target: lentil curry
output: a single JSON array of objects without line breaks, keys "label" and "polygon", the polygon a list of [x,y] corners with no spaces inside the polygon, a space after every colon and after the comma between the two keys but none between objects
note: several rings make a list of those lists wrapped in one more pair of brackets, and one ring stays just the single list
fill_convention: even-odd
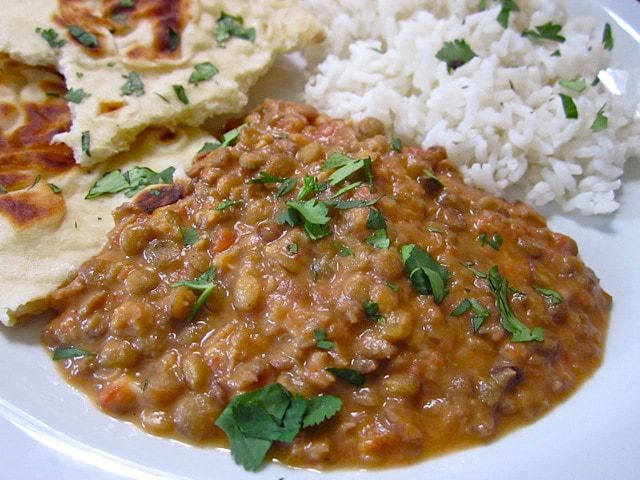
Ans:
[{"label": "lentil curry", "polygon": [[512,428],[534,421],[575,390],[601,363],[611,301],[592,272],[580,260],[574,240],[548,230],[544,219],[523,203],[510,203],[464,184],[442,148],[417,149],[385,136],[381,123],[371,118],[357,123],[330,118],[305,105],[268,100],[245,119],[244,125],[227,133],[223,145],[207,144],[193,163],[180,200],[149,212],[130,202],[115,211],[116,226],[102,252],[82,265],[74,279],[54,294],[52,301],[59,314],[44,331],[44,341],[60,362],[67,380],[88,392],[105,412],[134,422],[149,432],[197,443],[231,441],[233,457],[247,469],[256,469],[267,454],[290,464],[317,468],[390,466],[410,462],[456,448],[488,441]]}]

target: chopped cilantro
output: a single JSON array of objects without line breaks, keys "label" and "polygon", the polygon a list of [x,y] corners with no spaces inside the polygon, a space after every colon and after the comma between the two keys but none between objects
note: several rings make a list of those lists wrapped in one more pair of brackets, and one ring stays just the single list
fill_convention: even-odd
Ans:
[{"label": "chopped cilantro", "polygon": [[300,214],[296,211],[290,208],[288,208],[276,215],[276,222],[280,225],[288,224],[289,226],[294,227],[300,223],[301,219]]},{"label": "chopped cilantro", "polygon": [[77,347],[56,347],[53,354],[52,358],[54,361],[65,360],[78,357],[95,356],[95,353],[90,352],[84,349]]},{"label": "chopped cilantro", "polygon": [[473,273],[476,278],[487,278],[487,274],[475,268],[475,262],[471,261],[467,261],[462,263],[463,266]]},{"label": "chopped cilantro", "polygon": [[336,377],[345,381],[355,386],[359,386],[364,385],[365,379],[364,375],[357,371],[351,369],[341,368],[334,368],[330,367],[325,369],[327,371]]},{"label": "chopped cilantro", "polygon": [[238,205],[243,203],[243,200],[237,199],[223,199],[218,205],[215,210],[221,211],[225,210],[233,206]]},{"label": "chopped cilantro", "polygon": [[205,142],[204,146],[197,153],[208,152],[213,151],[217,149],[235,145],[243,128],[247,125],[242,125],[223,134],[223,143],[215,142]]},{"label": "chopped cilantro", "polygon": [[603,31],[602,40],[603,47],[607,50],[611,51],[613,49],[614,45],[614,40],[613,38],[611,25],[608,23],[606,23]]},{"label": "chopped cilantro", "polygon": [[338,254],[342,257],[344,257],[353,256],[353,252],[347,245],[336,242],[336,246],[338,249]]},{"label": "chopped cilantro", "polygon": [[198,232],[195,228],[189,227],[184,227],[180,226],[179,228],[185,245],[189,246],[193,245],[199,241],[200,237]]},{"label": "chopped cilantro", "polygon": [[472,310],[474,314],[471,319],[471,323],[473,332],[477,333],[484,322],[490,315],[489,311],[477,301],[473,299],[464,299],[451,313],[452,316],[460,316],[466,313],[467,311]]},{"label": "chopped cilantro", "polygon": [[223,11],[216,22],[217,26],[215,30],[215,34],[217,46],[224,48],[224,45],[233,37],[239,38],[254,42],[256,37],[256,31],[254,27],[244,28],[244,19],[240,16],[236,16],[230,15]]},{"label": "chopped cilantro", "polygon": [[336,415],[342,406],[341,398],[331,395],[322,395],[306,399],[298,394],[294,396],[281,385],[276,383],[256,390],[235,396],[214,423],[229,437],[232,455],[235,461],[249,471],[254,471],[259,468],[274,440],[289,443],[293,441],[301,429],[315,426]]},{"label": "chopped cilantro", "polygon": [[428,226],[427,229],[428,232],[442,234],[444,233],[443,230],[438,227],[432,226]]},{"label": "chopped cilantro", "polygon": [[390,143],[390,148],[392,151],[401,152],[403,147],[402,142],[400,138],[393,138],[391,142]]},{"label": "chopped cilantro", "polygon": [[359,208],[368,207],[378,202],[382,197],[369,200],[350,200],[346,201],[336,200],[327,200],[323,202],[328,206],[330,206],[340,210],[345,210],[355,208]]},{"label": "chopped cilantro", "polygon": [[314,329],[314,334],[316,342],[317,347],[320,349],[332,351],[334,348],[334,343],[328,339],[326,331],[318,329]]},{"label": "chopped cilantro", "polygon": [[503,243],[503,239],[500,235],[496,233],[489,237],[486,233],[482,233],[477,238],[480,244],[483,246],[489,245],[492,248],[497,251],[499,250]]},{"label": "chopped cilantro", "polygon": [[542,40],[548,40],[562,43],[567,39],[560,34],[563,25],[555,24],[548,22],[542,25],[536,26],[534,30],[530,30],[526,29],[522,32],[522,36],[528,38],[535,43],[541,43]]},{"label": "chopped cilantro", "polygon": [[370,236],[365,239],[365,242],[371,245],[376,248],[381,249],[388,249],[390,246],[390,240],[386,229],[379,229]]},{"label": "chopped cilantro", "polygon": [[169,51],[173,52],[177,50],[180,44],[180,36],[178,32],[171,27],[168,27],[167,31],[168,43]]},{"label": "chopped cilantro", "polygon": [[568,89],[579,93],[583,92],[586,88],[586,81],[581,78],[577,78],[573,80],[567,80],[561,79],[559,82],[560,85]]},{"label": "chopped cilantro", "polygon": [[195,303],[192,312],[186,320],[190,322],[193,321],[206,301],[212,293],[215,286],[214,281],[216,278],[216,273],[213,267],[209,267],[207,271],[200,276],[193,280],[184,280],[171,284],[170,287],[173,288],[184,286],[192,290],[201,292],[201,293]]},{"label": "chopped cilantro", "polygon": [[0,184],[0,194],[4,194],[8,193],[8,191],[4,186]]},{"label": "chopped cilantro", "polygon": [[555,51],[551,53],[551,56],[556,57],[560,57],[561,55],[561,53],[559,49],[556,49]]},{"label": "chopped cilantro", "polygon": [[379,313],[379,305],[375,302],[366,301],[362,303],[365,313],[367,319],[379,323],[383,323],[387,318]]},{"label": "chopped cilantro", "polygon": [[90,48],[98,48],[99,44],[97,37],[93,34],[76,25],[72,25],[68,27],[69,34],[70,33],[74,39],[84,46]]},{"label": "chopped cilantro", "polygon": [[386,282],[386,284],[390,289],[396,293],[397,293],[401,290],[400,289],[399,285],[396,284],[391,282]]},{"label": "chopped cilantro", "polygon": [[436,53],[436,58],[446,63],[449,73],[453,72],[454,70],[467,63],[472,59],[477,56],[464,39],[457,39],[452,42],[445,42],[443,47]]},{"label": "chopped cilantro", "polygon": [[516,4],[514,0],[502,0],[502,6],[497,18],[498,23],[505,29],[509,26],[508,25],[509,16],[511,12],[518,12],[520,7]]},{"label": "chopped cilantro", "polygon": [[509,292],[509,282],[500,273],[498,267],[494,266],[488,271],[488,277],[489,287],[496,297],[496,304],[500,312],[501,319],[501,323],[506,331],[512,334],[512,342],[540,341],[544,341],[544,336],[542,328],[538,327],[531,330],[518,319],[509,305],[508,290]]},{"label": "chopped cilantro", "polygon": [[287,206],[295,210],[302,215],[307,223],[323,225],[328,223],[330,219],[327,215],[328,213],[328,207],[322,202],[318,202],[315,198],[304,202],[288,201]]},{"label": "chopped cilantro", "polygon": [[317,178],[312,176],[306,175],[303,180],[303,185],[299,192],[297,196],[297,200],[305,200],[309,195],[321,192],[328,188],[328,184],[325,182],[318,182]]},{"label": "chopped cilantro", "polygon": [[436,182],[440,185],[442,186],[443,184],[431,170],[425,168],[424,170],[423,168],[423,174],[430,179]]},{"label": "chopped cilantro", "polygon": [[39,27],[34,30],[49,44],[50,48],[60,48],[66,44],[66,40],[59,37],[59,35],[53,28],[45,29]]},{"label": "chopped cilantro", "polygon": [[369,208],[368,216],[366,224],[367,229],[375,230],[386,229],[387,227],[385,218],[382,215],[377,209],[373,208]]},{"label": "chopped cilantro", "polygon": [[534,286],[534,289],[541,295],[546,297],[550,300],[552,304],[556,305],[562,303],[563,299],[562,295],[558,291],[548,288],[538,286]]},{"label": "chopped cilantro", "polygon": [[52,183],[47,183],[47,184],[53,193],[58,194],[62,192],[61,188],[56,185]]},{"label": "chopped cilantro", "polygon": [[415,289],[421,294],[432,294],[436,303],[440,304],[447,292],[447,286],[449,279],[449,272],[447,268],[439,264],[429,253],[418,246],[413,244],[406,244],[401,249],[402,259],[405,266],[405,270]]},{"label": "chopped cilantro", "polygon": [[28,190],[32,189],[34,187],[39,183],[41,179],[41,175],[39,174],[37,175],[36,175],[32,183],[27,189]]},{"label": "chopped cilantro", "polygon": [[564,112],[567,119],[578,119],[578,110],[573,98],[569,96],[564,94],[560,94],[561,99]]},{"label": "chopped cilantro", "polygon": [[286,178],[280,185],[276,191],[276,198],[279,198],[291,192],[296,187],[297,183],[297,179],[293,178]]},{"label": "chopped cilantro", "polygon": [[186,94],[184,87],[181,85],[172,85],[172,87],[177,97],[183,104],[187,105],[189,104],[189,100]]},{"label": "chopped cilantro", "polygon": [[260,171],[257,176],[249,180],[250,183],[259,184],[280,183],[285,182],[286,178],[279,177],[269,174],[268,172]]},{"label": "chopped cilantro", "polygon": [[121,88],[121,94],[127,96],[133,95],[139,97],[145,94],[144,85],[139,76],[136,72],[131,72],[127,75],[121,76],[126,79],[125,83]]},{"label": "chopped cilantro", "polygon": [[135,6],[135,0],[120,0],[119,2],[119,6],[122,8],[134,8]]},{"label": "chopped cilantro", "polygon": [[194,70],[191,75],[189,79],[189,83],[197,85],[201,82],[208,80],[214,77],[219,71],[212,63],[208,62],[203,62],[195,65]]},{"label": "chopped cilantro", "polygon": [[291,243],[286,246],[287,252],[292,253],[290,254],[295,255],[298,253],[299,249],[298,244],[296,243]]},{"label": "chopped cilantro", "polygon": [[354,189],[359,187],[362,183],[361,181],[357,181],[346,185],[340,189],[330,197],[334,199]]},{"label": "chopped cilantro", "polygon": [[173,175],[175,171],[175,167],[169,167],[158,173],[146,167],[134,167],[123,174],[120,169],[114,170],[107,173],[94,184],[85,198],[92,199],[103,195],[119,193],[124,191],[127,197],[131,197],[146,186],[152,185],[173,183]]},{"label": "chopped cilantro", "polygon": [[81,134],[81,147],[82,151],[86,156],[91,157],[90,146],[90,132],[88,131],[83,131]]},{"label": "chopped cilantro", "polygon": [[596,133],[606,129],[608,126],[608,117],[604,114],[604,110],[605,106],[603,106],[597,113],[595,119],[590,128],[592,132]]},{"label": "chopped cilantro", "polygon": [[367,160],[369,161],[369,171],[371,159],[359,159],[355,159],[345,154],[335,152],[330,155],[321,168],[321,171],[335,170],[329,177],[329,184],[332,186],[339,184],[351,175],[361,169],[367,170]]},{"label": "chopped cilantro", "polygon": [[78,104],[85,98],[90,95],[83,90],[84,89],[80,89],[74,90],[72,87],[64,96],[64,98],[68,101]]}]

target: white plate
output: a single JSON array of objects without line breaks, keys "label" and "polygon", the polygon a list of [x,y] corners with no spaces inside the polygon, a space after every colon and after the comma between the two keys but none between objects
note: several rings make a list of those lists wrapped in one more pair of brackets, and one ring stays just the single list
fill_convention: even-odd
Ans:
[{"label": "white plate", "polygon": [[[405,468],[370,472],[338,472],[321,474],[269,465],[258,474],[248,474],[234,464],[226,451],[202,449],[144,434],[135,427],[103,415],[88,401],[64,382],[39,344],[40,325],[3,330],[0,336],[0,452],[1,478],[49,479],[62,476],[65,480],[130,478],[135,479],[210,479],[224,476],[235,479],[376,479],[393,480],[421,478],[454,480],[513,479],[524,480],[551,479],[639,479],[640,475],[640,273],[640,220],[636,210],[640,204],[640,164],[628,163],[624,186],[619,195],[623,207],[612,217],[586,219],[575,216],[553,215],[550,220],[551,227],[577,239],[584,261],[597,272],[605,289],[613,295],[614,303],[604,365],[573,397],[540,420],[489,445],[452,454]],[[569,6],[573,14],[591,14],[614,24],[616,64],[631,70],[635,80],[640,79],[640,3],[631,0],[589,1],[572,0]],[[267,83],[262,88],[274,96],[278,94],[277,85]]]}]

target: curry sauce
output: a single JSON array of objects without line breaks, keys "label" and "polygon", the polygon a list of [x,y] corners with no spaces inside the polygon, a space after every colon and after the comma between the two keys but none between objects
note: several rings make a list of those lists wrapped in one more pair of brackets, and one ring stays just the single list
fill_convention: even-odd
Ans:
[{"label": "curry sauce", "polygon": [[45,329],[43,342],[54,352],[76,349],[59,362],[67,380],[85,391],[105,412],[133,422],[149,433],[174,437],[198,444],[227,442],[215,422],[237,395],[276,383],[301,396],[334,395],[343,402],[338,414],[318,425],[302,429],[292,442],[274,442],[268,453],[289,464],[318,468],[379,467],[409,463],[464,446],[490,441],[511,429],[534,421],[568,396],[597,368],[602,359],[611,300],[592,271],[581,262],[574,240],[549,230],[544,219],[525,203],[511,203],[466,185],[442,148],[418,149],[389,138],[375,118],[356,122],[332,119],[305,105],[266,100],[223,145],[211,145],[195,159],[180,200],[149,212],[131,202],[113,212],[117,223],[101,253],[81,266],[75,278],[51,297],[58,314]]}]

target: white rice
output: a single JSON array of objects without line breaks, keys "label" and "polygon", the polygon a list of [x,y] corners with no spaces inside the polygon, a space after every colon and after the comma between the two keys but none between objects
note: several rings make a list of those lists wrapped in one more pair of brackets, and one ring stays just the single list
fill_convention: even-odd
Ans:
[{"label": "white rice", "polygon": [[[400,138],[426,147],[437,144],[446,147],[450,158],[459,165],[467,182],[497,194],[505,194],[514,188],[524,191],[526,201],[539,206],[556,201],[566,211],[577,210],[585,214],[611,213],[618,208],[614,193],[620,187],[624,164],[628,158],[640,155],[640,122],[637,117],[638,99],[627,95],[613,95],[605,86],[607,72],[597,86],[590,85],[598,74],[609,67],[612,54],[602,47],[603,24],[589,18],[569,19],[560,2],[541,0],[516,0],[521,12],[511,12],[509,28],[505,29],[495,20],[501,8],[498,2],[487,1],[488,10],[478,12],[479,0],[303,0],[328,28],[329,46],[309,54],[312,61],[320,62],[305,88],[306,101],[334,116],[361,119],[368,116],[380,118]],[[445,42],[463,38],[478,56],[452,73],[435,56]],[[563,44],[546,40],[538,46],[520,34],[525,28],[530,29],[547,22],[560,23],[566,40]],[[573,96],[578,109],[579,119],[566,119],[559,93]],[[587,87],[581,94],[558,85],[560,79],[570,80],[579,77],[586,79]],[[603,105],[609,121],[607,129],[594,134],[590,127]],[[557,48],[562,56],[551,56]]]}]

